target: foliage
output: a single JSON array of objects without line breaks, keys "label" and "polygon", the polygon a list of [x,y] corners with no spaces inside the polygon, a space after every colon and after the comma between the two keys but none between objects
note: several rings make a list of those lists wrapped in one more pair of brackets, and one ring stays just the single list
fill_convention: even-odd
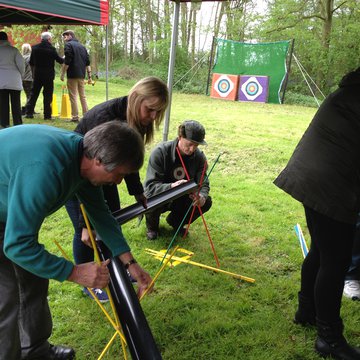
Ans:
[{"label": "foliage", "polygon": [[[212,26],[199,24],[199,4],[191,3],[181,3],[174,75],[175,88],[186,93],[204,93],[207,81],[207,62],[210,56],[208,49],[205,62],[201,60],[204,54],[196,43],[196,28],[210,36],[250,42],[262,42],[295,39],[294,51],[298,59],[323,93],[328,94],[346,72],[353,70],[359,66],[360,46],[358,40],[358,25],[360,21],[360,2],[356,0],[321,0],[317,1],[299,0],[274,0],[263,2],[263,8],[259,9],[257,0],[237,0],[219,3],[216,11],[215,22]],[[110,0],[109,40],[109,62],[111,75],[127,78],[133,78],[149,72],[163,79],[167,78],[169,56],[172,28],[174,2],[124,0]],[[106,27],[89,26],[73,26],[79,40],[85,44],[91,53],[91,61],[94,72],[104,73],[106,53]],[[32,42],[36,42],[43,26],[13,26],[10,30],[19,49],[28,34],[33,34]],[[308,96],[309,92],[297,66],[293,60],[288,90]],[[62,25],[50,27],[54,35],[53,43],[61,55],[63,50],[61,34],[68,26]],[[191,70],[200,60],[201,64],[199,73]],[[147,71],[137,71],[143,68]]]},{"label": "foliage", "polygon": [[[309,238],[301,205],[273,185],[272,181],[284,166],[315,112],[315,108],[299,106],[246,103],[218,100],[202,95],[188,95],[175,92],[173,96],[169,138],[174,138],[179,123],[188,118],[199,120],[205,127],[208,146],[202,147],[212,168],[217,157],[221,155],[210,176],[213,206],[205,217],[222,269],[255,278],[254,285],[228,276],[185,264],[166,269],[158,278],[155,291],[142,300],[143,309],[164,360],[246,360],[319,360],[313,349],[316,330],[295,325],[292,321],[297,302],[302,254],[292,226],[300,222],[307,242]],[[81,288],[71,283],[51,281],[49,297],[54,320],[54,329],[51,342],[75,347],[78,360],[97,359],[114,332],[97,305],[82,295]],[[154,276],[159,269],[159,262],[145,253],[145,248],[166,249],[173,234],[162,217],[159,240],[151,242],[146,239],[144,220],[139,227],[134,219],[123,226],[123,231],[139,263]],[[71,258],[72,224],[63,208],[45,220],[39,238],[48,250],[61,256],[53,241],[57,239]],[[190,236],[185,239],[176,239],[175,243],[194,252],[193,260],[211,266],[216,266],[202,221],[198,219],[190,228]],[[357,302],[343,299],[342,314],[346,325],[345,335],[352,344],[358,343],[360,315]],[[104,100],[105,84],[98,81],[95,86],[85,87],[90,107]],[[130,86],[109,83],[109,97],[126,95]],[[104,359],[124,358],[117,339]],[[134,199],[127,194],[125,184],[119,186],[123,207],[134,203]],[[58,119],[45,123],[72,129],[74,124]],[[147,147],[146,158],[155,144],[163,139],[160,128],[152,145]],[[25,118],[25,122],[43,123],[39,116],[32,120]],[[61,83],[56,81],[56,93],[61,97]],[[139,175],[144,179],[146,164]],[[41,100],[36,110],[41,113]]]}]

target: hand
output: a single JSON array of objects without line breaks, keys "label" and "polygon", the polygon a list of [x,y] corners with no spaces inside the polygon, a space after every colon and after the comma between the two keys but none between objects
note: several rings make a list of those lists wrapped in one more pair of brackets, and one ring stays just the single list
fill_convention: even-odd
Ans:
[{"label": "hand", "polygon": [[147,199],[144,194],[143,192],[142,194],[138,194],[134,195],[135,199],[136,199],[137,203],[142,204],[145,209],[147,208]]},{"label": "hand", "polygon": [[189,197],[193,200],[193,204],[194,206],[198,206],[202,207],[205,203],[206,202],[206,198],[202,195],[200,193],[199,195],[195,194],[190,194]]},{"label": "hand", "polygon": [[[140,299],[142,295],[149,286],[152,281],[152,280],[149,274],[145,271],[136,263],[135,264],[131,264],[128,269],[128,270],[130,274],[137,282],[138,289],[137,291],[137,295]],[[154,289],[150,289],[149,288],[148,293],[152,291]]]},{"label": "hand", "polygon": [[184,180],[179,180],[175,182],[171,183],[171,188],[173,188],[187,182],[187,180],[182,179]]},{"label": "hand", "polygon": [[81,285],[86,287],[93,288],[102,288],[106,287],[109,282],[110,276],[107,266],[110,262],[110,258],[99,265],[94,262],[86,263],[75,265],[70,275],[67,280]]},{"label": "hand", "polygon": [[90,85],[94,85],[94,82],[93,82],[91,77],[89,77],[87,81],[88,84]]},{"label": "hand", "polygon": [[[83,228],[82,231],[81,240],[83,243],[91,248],[93,247],[91,241],[90,235],[87,229],[88,228]],[[95,231],[92,231],[93,238],[95,239],[96,233],[95,235]]]},{"label": "hand", "polygon": [[61,74],[60,76],[60,80],[63,81],[64,81],[64,74]]}]

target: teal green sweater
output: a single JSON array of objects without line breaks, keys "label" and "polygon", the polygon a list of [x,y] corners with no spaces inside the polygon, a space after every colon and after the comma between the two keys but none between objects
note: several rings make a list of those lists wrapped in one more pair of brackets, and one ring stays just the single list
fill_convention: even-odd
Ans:
[{"label": "teal green sweater", "polygon": [[123,235],[120,227],[112,216],[104,200],[101,188],[92,185],[80,175],[80,163],[82,152],[82,136],[76,133],[44,125],[22,125],[0,130],[0,222],[6,223],[4,242],[4,251],[6,256],[16,264],[40,277],[63,281],[67,279],[73,268],[73,264],[69,261],[48,252],[38,240],[38,232],[45,218],[59,209],[70,198],[76,195],[84,205],[90,220],[99,235],[115,256],[130,250]]}]

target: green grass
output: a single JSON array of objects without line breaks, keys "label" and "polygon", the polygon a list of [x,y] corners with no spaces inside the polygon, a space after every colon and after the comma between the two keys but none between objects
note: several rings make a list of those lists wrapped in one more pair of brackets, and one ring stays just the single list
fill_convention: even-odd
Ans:
[{"label": "green grass", "polygon": [[[220,158],[210,177],[213,207],[205,216],[220,262],[222,269],[255,278],[256,282],[252,284],[193,266],[182,264],[164,271],[157,280],[155,292],[143,299],[142,306],[164,360],[221,360],[229,359],[252,360],[306,360],[319,359],[313,350],[315,330],[302,328],[292,323],[299,286],[302,255],[293,227],[298,221],[302,226],[305,237],[309,240],[301,205],[273,185],[272,181],[284,166],[315,112],[315,108],[285,105],[251,104],[212,99],[201,95],[189,95],[174,93],[173,98],[169,139],[175,137],[177,127],[184,119],[196,119],[205,125],[208,147],[203,147],[211,167],[220,153]],[[51,281],[49,297],[55,325],[51,342],[71,345],[77,350],[77,359],[96,359],[114,332],[96,304],[82,296],[80,287],[74,284]],[[153,242],[146,240],[144,221],[138,228],[136,219],[124,225],[123,230],[136,258],[149,273],[155,276],[160,263],[145,253],[147,247],[158,250],[167,248],[172,235],[163,218],[161,222],[163,236]],[[52,241],[57,239],[71,257],[72,226],[65,210],[61,210],[44,221],[40,237],[50,251],[60,254]],[[202,223],[200,219],[190,227],[190,236],[185,240],[178,239],[176,243],[194,252],[193,261],[215,266],[214,258]],[[354,344],[359,344],[359,304],[344,299],[342,311],[348,339]],[[90,107],[105,100],[105,84],[99,81],[95,86],[86,88]],[[110,98],[126,94],[130,85],[109,84]],[[119,342],[115,342],[105,359],[123,358]],[[127,194],[125,185],[121,184],[120,190],[123,207],[135,201]],[[75,125],[58,118],[50,124],[71,129]],[[152,147],[163,138],[161,128],[153,144],[147,148],[147,158]],[[60,110],[61,84],[55,83]],[[41,110],[41,97],[36,110]],[[39,117],[30,122],[43,122]],[[140,172],[143,180],[145,171],[144,167]]]}]

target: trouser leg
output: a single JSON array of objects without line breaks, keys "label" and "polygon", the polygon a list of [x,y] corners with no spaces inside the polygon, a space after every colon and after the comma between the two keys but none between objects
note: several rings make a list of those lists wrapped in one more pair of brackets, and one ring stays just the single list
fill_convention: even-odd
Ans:
[{"label": "trouser leg", "polygon": [[47,298],[48,292],[49,280],[37,276],[15,265],[15,270],[18,281],[20,294],[20,301],[19,326],[22,351],[22,357],[28,359],[37,358],[43,354],[47,353],[49,349],[49,344],[48,339],[50,338],[52,330],[52,320]]},{"label": "trouser leg", "polygon": [[21,92],[17,90],[11,90],[10,92],[11,106],[12,115],[13,119],[13,123],[14,125],[18,125],[22,124],[21,107]]},{"label": "trouser leg", "polygon": [[71,199],[66,202],[65,206],[74,228],[73,247],[73,253],[74,259],[76,264],[80,264],[93,261],[94,259],[94,253],[92,249],[86,245],[81,241],[82,229],[79,225],[80,209],[79,201],[76,199]]},{"label": "trouser leg", "polygon": [[17,281],[14,268],[12,262],[3,254],[4,224],[0,224],[0,291],[1,295],[0,308],[0,360],[17,360],[21,359],[21,347],[18,322],[18,316],[20,305]]},{"label": "trouser leg", "polygon": [[[167,218],[168,223],[176,229],[181,225],[179,224],[188,225],[193,210],[192,205],[192,201],[187,194],[173,201],[171,205],[171,211]],[[208,196],[205,203],[201,208],[201,212],[204,214],[206,212],[210,209],[212,205],[212,201],[210,196]],[[191,224],[201,215],[198,207],[195,207],[193,215],[191,219]]]},{"label": "trouser leg", "polygon": [[113,212],[117,211],[121,208],[119,195],[116,183],[115,185],[105,185],[102,187],[104,195],[105,200],[108,206],[112,213]]},{"label": "trouser leg", "polygon": [[9,99],[10,94],[9,90],[5,89],[1,89],[0,92],[0,123],[3,128],[7,128],[10,124],[10,118]]},{"label": "trouser leg", "polygon": [[148,231],[153,231],[158,232],[159,228],[159,222],[160,216],[162,212],[166,211],[166,209],[162,208],[158,208],[145,214],[146,222],[146,226]]},{"label": "trouser leg", "polygon": [[[40,358],[48,352],[49,346],[48,339],[51,335],[52,329],[52,321],[47,299],[49,279],[40,278],[16,265],[6,258],[3,252],[3,229],[0,233],[1,248],[0,253],[0,288],[4,286],[0,303],[0,360],[19,359],[25,359]],[[0,227],[4,228],[2,223]]]},{"label": "trouser leg", "polygon": [[346,275],[346,280],[360,280],[360,222],[359,220],[356,226],[356,232],[354,238],[354,242],[352,252],[352,257],[350,266],[348,271]]},{"label": "trouser leg", "polygon": [[355,230],[355,225],[338,222],[309,208],[305,207],[306,218],[311,238],[311,246],[308,254],[304,261],[302,268],[301,293],[307,297],[314,297],[317,319],[331,323],[340,321],[340,312],[342,295],[345,275],[349,266]]},{"label": "trouser leg", "polygon": [[80,101],[82,109],[82,112],[83,116],[85,115],[88,110],[88,108],[85,93],[85,80],[83,79],[78,79],[78,89]]},{"label": "trouser leg", "polygon": [[50,80],[51,79],[44,81],[43,94],[44,117],[46,119],[50,119],[52,114],[52,110],[51,106],[53,93],[54,88],[54,84],[52,79]]},{"label": "trouser leg", "polygon": [[79,119],[78,108],[77,100],[78,94],[77,79],[70,79],[68,77],[67,82],[67,84],[69,96],[71,107],[71,111],[72,119]]},{"label": "trouser leg", "polygon": [[35,106],[42,87],[42,82],[37,78],[35,78],[33,82],[33,85],[31,89],[30,99],[28,101],[26,105],[26,114],[29,115],[33,115],[34,113]]}]

